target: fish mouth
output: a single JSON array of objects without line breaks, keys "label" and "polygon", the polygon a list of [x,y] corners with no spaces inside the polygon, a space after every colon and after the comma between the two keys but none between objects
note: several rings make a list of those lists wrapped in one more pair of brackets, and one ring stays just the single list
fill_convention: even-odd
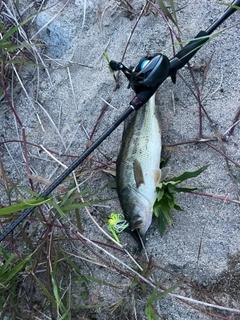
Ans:
[{"label": "fish mouth", "polygon": [[130,226],[132,232],[135,229],[139,229],[144,228],[146,224],[142,221],[144,220],[139,216],[141,215],[137,215],[135,216],[131,219]]}]

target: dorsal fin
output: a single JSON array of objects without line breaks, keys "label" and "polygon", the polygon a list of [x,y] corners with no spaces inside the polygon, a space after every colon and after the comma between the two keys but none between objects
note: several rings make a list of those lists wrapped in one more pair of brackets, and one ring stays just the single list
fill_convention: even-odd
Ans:
[{"label": "dorsal fin", "polygon": [[141,184],[144,184],[144,179],[141,165],[139,161],[138,160],[134,160],[133,165],[134,176],[136,184],[137,189]]}]

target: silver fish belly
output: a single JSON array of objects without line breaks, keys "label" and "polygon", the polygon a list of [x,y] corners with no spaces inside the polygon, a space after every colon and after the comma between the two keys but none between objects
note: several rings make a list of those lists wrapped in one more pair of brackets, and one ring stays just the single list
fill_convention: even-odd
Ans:
[{"label": "silver fish belly", "polygon": [[131,230],[138,229],[142,237],[145,235],[152,221],[153,205],[156,199],[156,185],[160,182],[161,178],[160,162],[161,158],[161,128],[160,113],[155,104],[155,95],[153,95],[145,106],[144,106],[127,119],[125,123],[120,151],[117,159],[116,170],[117,193],[126,219],[127,219]]}]

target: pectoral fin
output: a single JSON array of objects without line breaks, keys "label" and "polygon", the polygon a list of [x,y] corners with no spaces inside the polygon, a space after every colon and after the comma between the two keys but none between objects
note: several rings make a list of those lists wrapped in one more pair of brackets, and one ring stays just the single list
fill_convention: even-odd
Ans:
[{"label": "pectoral fin", "polygon": [[160,182],[164,180],[167,176],[169,172],[170,168],[169,167],[165,167],[161,169],[161,178]]},{"label": "pectoral fin", "polygon": [[160,184],[162,174],[161,169],[158,169],[154,171],[154,182],[156,186],[159,182]]},{"label": "pectoral fin", "polygon": [[155,169],[154,176],[154,181],[155,185],[159,184],[161,182],[165,179],[169,172],[169,168],[168,167],[164,167],[164,168],[156,170]]},{"label": "pectoral fin", "polygon": [[138,160],[134,160],[133,165],[134,176],[136,184],[137,189],[141,184],[144,184],[144,180],[142,168],[140,162]]}]

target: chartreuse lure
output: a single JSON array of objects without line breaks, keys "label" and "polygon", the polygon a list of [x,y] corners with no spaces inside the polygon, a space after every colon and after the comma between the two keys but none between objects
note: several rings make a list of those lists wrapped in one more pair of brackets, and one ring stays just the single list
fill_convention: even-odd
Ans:
[{"label": "chartreuse lure", "polygon": [[120,213],[121,214],[113,213],[115,212],[111,213],[110,217],[107,218],[108,228],[109,230],[113,235],[115,239],[119,244],[120,242],[120,241],[117,235],[119,233],[123,232],[129,225],[129,224],[125,219],[124,215]]}]

